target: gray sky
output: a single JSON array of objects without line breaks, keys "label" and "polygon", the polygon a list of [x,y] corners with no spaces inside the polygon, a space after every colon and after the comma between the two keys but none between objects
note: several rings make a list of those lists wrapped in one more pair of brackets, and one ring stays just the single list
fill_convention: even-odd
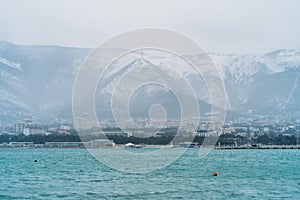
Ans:
[{"label": "gray sky", "polygon": [[222,53],[263,53],[283,48],[300,48],[300,1],[296,0],[209,0],[205,1],[197,0],[124,0],[109,0],[105,1],[95,0],[16,0],[0,0],[0,39],[19,44],[45,44],[82,47],[94,47],[101,42],[121,32],[141,27],[159,27],[177,30],[193,38],[208,51]]}]

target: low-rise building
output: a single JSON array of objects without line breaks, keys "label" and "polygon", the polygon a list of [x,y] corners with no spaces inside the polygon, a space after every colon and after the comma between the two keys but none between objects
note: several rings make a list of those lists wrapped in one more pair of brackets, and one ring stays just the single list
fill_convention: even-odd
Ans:
[{"label": "low-rise building", "polygon": [[98,139],[94,140],[91,140],[90,142],[90,146],[93,147],[111,147],[115,146],[115,144],[112,140],[104,139]]}]

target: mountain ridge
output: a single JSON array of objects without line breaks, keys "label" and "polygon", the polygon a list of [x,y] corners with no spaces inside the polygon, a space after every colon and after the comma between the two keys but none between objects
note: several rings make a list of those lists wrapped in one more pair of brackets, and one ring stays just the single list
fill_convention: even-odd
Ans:
[{"label": "mountain ridge", "polygon": [[[32,118],[43,121],[48,121],[59,120],[65,118],[72,118],[71,109],[73,83],[77,72],[81,64],[92,49],[86,48],[69,47],[45,45],[18,45],[5,41],[0,41],[0,91],[1,95],[0,104],[1,113],[0,116],[0,122],[5,123],[11,123],[24,118]],[[294,115],[298,116],[300,105],[300,87],[298,83],[300,74],[300,49],[281,49],[270,52],[261,55],[245,54],[228,54],[208,53],[211,59],[218,70],[224,82],[229,99],[229,104],[228,109],[241,114],[250,115],[266,115],[270,114],[287,115]]]}]

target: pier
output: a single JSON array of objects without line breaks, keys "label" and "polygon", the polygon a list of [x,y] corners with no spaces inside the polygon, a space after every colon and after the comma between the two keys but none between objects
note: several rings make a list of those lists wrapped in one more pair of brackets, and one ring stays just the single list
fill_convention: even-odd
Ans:
[{"label": "pier", "polygon": [[249,146],[216,146],[215,149],[300,149],[300,146],[298,145],[253,145]]}]

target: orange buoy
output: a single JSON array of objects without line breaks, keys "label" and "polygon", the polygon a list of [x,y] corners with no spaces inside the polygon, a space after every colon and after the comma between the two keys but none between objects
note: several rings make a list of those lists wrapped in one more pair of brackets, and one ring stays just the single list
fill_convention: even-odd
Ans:
[{"label": "orange buoy", "polygon": [[213,174],[213,176],[217,176],[218,175],[216,171],[214,171]]}]

